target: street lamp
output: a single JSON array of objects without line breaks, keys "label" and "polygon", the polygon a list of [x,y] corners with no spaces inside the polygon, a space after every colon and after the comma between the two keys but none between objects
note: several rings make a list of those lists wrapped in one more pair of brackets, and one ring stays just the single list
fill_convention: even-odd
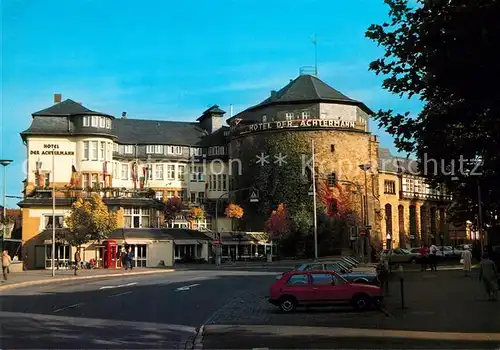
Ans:
[{"label": "street lamp", "polygon": [[2,212],[4,224],[3,225],[2,243],[2,247],[1,251],[3,252],[6,233],[7,228],[6,221],[6,215],[7,211],[6,204],[6,166],[7,166],[13,162],[13,160],[0,159],[0,163],[3,167],[3,208]]},{"label": "street lamp", "polygon": [[[369,238],[369,227],[368,204],[368,196],[367,177],[367,173],[371,168],[371,164],[363,164],[359,165],[359,167],[364,173],[364,182],[365,194],[363,203],[364,209],[363,213],[365,230],[368,234],[364,236]],[[365,251],[368,256],[369,260],[371,255],[370,246],[366,246],[366,239],[367,238],[363,239],[363,259],[365,255]]]}]

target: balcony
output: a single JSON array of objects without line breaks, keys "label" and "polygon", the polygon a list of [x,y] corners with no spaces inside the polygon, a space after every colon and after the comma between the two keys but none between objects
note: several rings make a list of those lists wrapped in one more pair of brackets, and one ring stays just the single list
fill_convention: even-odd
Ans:
[{"label": "balcony", "polygon": [[447,201],[451,202],[452,200],[452,195],[431,193],[423,193],[412,191],[400,191],[400,198],[403,199],[415,199],[433,201]]}]

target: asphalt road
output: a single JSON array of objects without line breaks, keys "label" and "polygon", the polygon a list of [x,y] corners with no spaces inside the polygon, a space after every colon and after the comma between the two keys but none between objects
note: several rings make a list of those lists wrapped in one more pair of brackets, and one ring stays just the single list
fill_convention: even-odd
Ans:
[{"label": "asphalt road", "polygon": [[167,274],[125,277],[106,279],[63,282],[49,285],[7,290],[0,296],[0,349],[25,348],[158,348],[166,349],[185,348],[187,344],[191,344],[199,327],[214,317],[221,308],[232,301],[239,292],[256,290],[260,292],[274,280],[276,274],[271,272],[227,271],[180,271]]}]

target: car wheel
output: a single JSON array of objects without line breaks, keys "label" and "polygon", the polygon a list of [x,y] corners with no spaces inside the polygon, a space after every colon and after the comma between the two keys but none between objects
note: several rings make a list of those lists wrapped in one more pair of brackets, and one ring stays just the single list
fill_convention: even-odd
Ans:
[{"label": "car wheel", "polygon": [[417,262],[417,258],[412,258],[411,262],[412,264],[416,264]]},{"label": "car wheel", "polygon": [[294,311],[296,307],[297,303],[296,299],[292,297],[288,296],[287,296],[280,298],[279,308],[280,306],[281,311],[286,312],[284,313],[289,313]]},{"label": "car wheel", "polygon": [[366,310],[370,308],[372,303],[371,299],[368,295],[364,294],[358,294],[353,297],[352,302],[353,305],[356,309],[361,310]]}]

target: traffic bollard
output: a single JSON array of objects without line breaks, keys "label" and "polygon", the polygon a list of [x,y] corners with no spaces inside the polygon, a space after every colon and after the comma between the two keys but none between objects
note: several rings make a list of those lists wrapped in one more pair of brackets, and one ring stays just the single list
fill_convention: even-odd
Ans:
[{"label": "traffic bollard", "polygon": [[401,308],[404,309],[405,309],[405,305],[404,290],[404,270],[402,265],[399,265],[398,271],[399,273],[400,284],[401,302]]}]

